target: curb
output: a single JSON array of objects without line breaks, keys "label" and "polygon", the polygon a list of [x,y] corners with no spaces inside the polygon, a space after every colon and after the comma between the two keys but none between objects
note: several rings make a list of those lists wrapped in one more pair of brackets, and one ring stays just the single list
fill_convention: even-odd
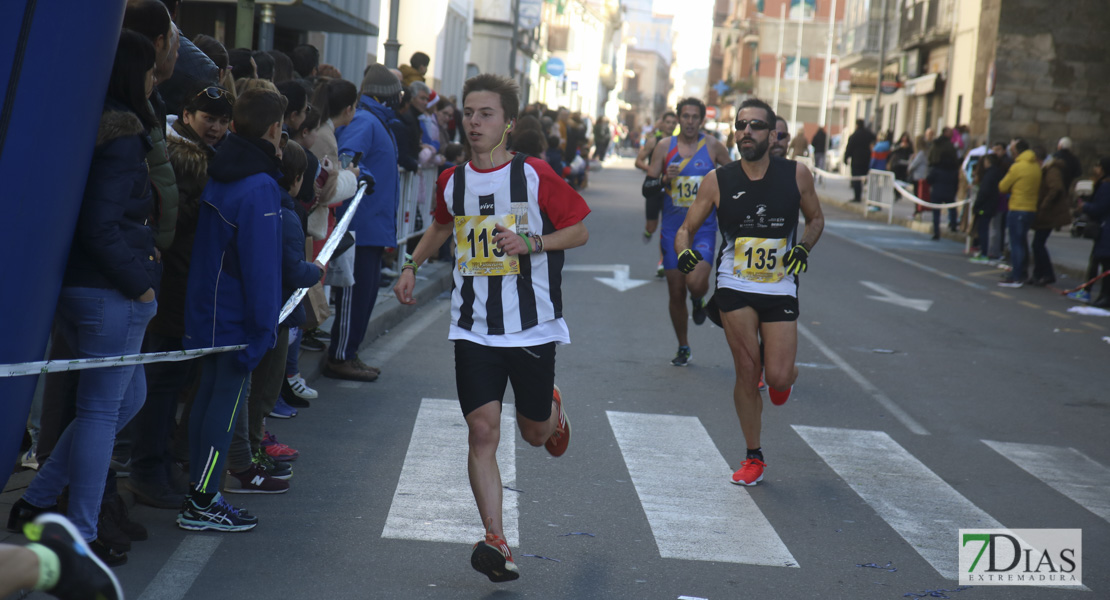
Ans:
[{"label": "curb", "polygon": [[[840,209],[860,215],[866,220],[886,223],[887,217],[883,211],[867,212],[865,204],[839,200],[828,196],[818,194],[819,201],[824,205],[833,205]],[[932,223],[903,217],[895,216],[891,223],[913,231],[929,235],[932,235]],[[1054,262],[1053,266],[1057,273],[1064,274],[1080,283],[1086,280],[1086,266],[1080,267]],[[941,237],[966,245],[969,234],[961,231],[950,232],[942,225]]]},{"label": "curb", "polygon": [[[415,305],[402,305],[392,293],[392,284],[386,288],[382,288],[368,324],[364,338],[358,349],[363,350],[381,336],[413,314],[422,306],[435,299],[443,292],[451,289],[453,268],[452,262],[437,261],[433,263],[427,263],[421,267],[413,295],[416,301]],[[321,377],[321,361],[327,353],[301,350],[299,366],[302,377],[307,381],[313,381]],[[320,327],[325,330],[329,330],[334,314]],[[388,291],[388,297],[382,293]]]}]

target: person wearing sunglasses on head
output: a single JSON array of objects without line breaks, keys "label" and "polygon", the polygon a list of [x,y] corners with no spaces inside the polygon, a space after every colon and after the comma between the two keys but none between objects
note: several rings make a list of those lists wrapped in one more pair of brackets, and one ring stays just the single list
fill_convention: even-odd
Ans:
[{"label": "person wearing sunglasses on head", "polygon": [[[748,452],[730,481],[738,485],[754,485],[762,479],[765,466],[760,441],[762,401],[758,388],[761,370],[765,372],[768,393],[773,405],[786,403],[799,372],[795,363],[797,344],[798,276],[807,270],[808,255],[820,237],[825,222],[809,170],[802,164],[768,155],[776,119],[773,109],[761,100],[751,98],[740,104],[735,125],[741,159],[707,174],[674,240],[680,271],[690,273],[701,263],[704,255],[690,245],[694,234],[714,211],[725,243],[717,267],[717,289],[707,309],[709,317],[723,326],[737,372],[733,398]],[[799,236],[798,211],[805,215],[805,228]],[[759,337],[765,344],[765,359],[760,360]]]},{"label": "person wearing sunglasses on head", "polygon": [[[706,115],[706,106],[697,98],[686,98],[678,103],[680,134],[661,139],[653,152],[647,175],[658,182],[663,191],[663,214],[660,241],[663,254],[663,267],[669,291],[669,314],[680,347],[671,362],[673,366],[686,367],[692,355],[687,335],[689,317],[686,306],[687,291],[692,298],[692,315],[695,325],[701,325],[706,318],[704,297],[708,291],[710,268],[708,264],[687,272],[678,272],[678,258],[675,252],[675,236],[698,192],[699,187],[705,176],[717,166],[727,164],[730,160],[725,146],[713,137],[699,132]],[[716,238],[714,213],[710,211],[694,234],[693,247],[707,257],[713,254]]]}]

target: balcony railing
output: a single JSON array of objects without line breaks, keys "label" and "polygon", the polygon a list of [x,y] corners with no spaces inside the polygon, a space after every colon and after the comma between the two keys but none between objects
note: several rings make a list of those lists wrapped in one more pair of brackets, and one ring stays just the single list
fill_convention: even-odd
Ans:
[{"label": "balcony railing", "polygon": [[954,0],[922,0],[903,8],[901,27],[901,47],[908,49],[921,46],[938,44],[947,41],[952,28],[953,15],[955,8]]}]

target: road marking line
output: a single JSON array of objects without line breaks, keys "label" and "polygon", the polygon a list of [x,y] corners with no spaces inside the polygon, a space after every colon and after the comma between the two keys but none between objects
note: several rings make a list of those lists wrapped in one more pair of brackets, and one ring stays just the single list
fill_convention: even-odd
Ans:
[{"label": "road marking line", "polygon": [[1013,298],[1009,295],[1002,292],[996,291],[991,291],[990,293],[995,296],[1009,300]]},{"label": "road marking line", "polygon": [[919,435],[930,435],[924,427],[873,384],[849,364],[838,354],[826,345],[804,325],[797,323],[798,331],[805,337],[852,379],[867,393],[900,422],[912,432]]},{"label": "road marking line", "polygon": [[223,539],[217,535],[206,535],[190,534],[181,541],[177,548],[139,597],[139,600],[183,600],[194,582]]},{"label": "road marking line", "polygon": [[[467,473],[468,430],[457,400],[423,398],[381,538],[472,544],[484,536],[484,529],[477,512]],[[503,486],[516,487],[515,456],[515,406],[504,404],[501,419],[501,441],[496,454]],[[510,546],[519,546],[519,517],[517,492],[505,490],[503,506],[504,537]]]},{"label": "road marking line", "polygon": [[1039,305],[1031,302],[1025,301],[1018,301],[1018,303],[1029,308],[1036,309],[1040,309],[1043,308]]},{"label": "road marking line", "polygon": [[1105,331],[1105,328],[1094,323],[1088,322],[1082,322],[1082,324],[1098,331]]},{"label": "road marking line", "polygon": [[1074,448],[1031,444],[981,440],[985,444],[1022,469],[1057,491],[1106,521],[1110,521],[1110,469],[1100,464]]},{"label": "road marking line", "polygon": [[719,452],[698,418],[690,416],[647,414],[607,411],[607,415],[662,558],[798,567],[797,562],[754,501],[747,489],[729,484],[726,479],[733,470]]},{"label": "road marking line", "polygon": [[958,572],[957,536],[959,528],[1002,528],[1001,524],[962,495],[907,451],[884,432],[792,425],[794,429],[821,458],[917,552],[945,578],[956,580]]},{"label": "road marking line", "polygon": [[1054,310],[1050,310],[1046,312],[1053,316],[1064,319],[1069,320],[1072,318],[1071,316]]},{"label": "road marking line", "polygon": [[851,238],[845,235],[826,229],[826,233],[828,233],[847,242],[872,251],[897,261],[913,266],[917,268],[975,289],[986,290],[986,287],[977,283],[968,281],[940,270],[923,264]]},{"label": "road marking line", "polygon": [[368,364],[377,366],[387,364],[392,358],[405,354],[401,352],[408,343],[430,326],[440,320],[450,309],[450,303],[445,301],[437,301],[418,312],[415,319],[406,323],[404,329],[394,336],[387,335],[380,346],[376,344],[371,345],[364,361]]}]

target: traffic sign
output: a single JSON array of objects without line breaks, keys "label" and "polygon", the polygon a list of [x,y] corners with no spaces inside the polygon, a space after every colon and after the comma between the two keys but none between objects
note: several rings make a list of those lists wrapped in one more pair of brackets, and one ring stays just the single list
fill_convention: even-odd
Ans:
[{"label": "traffic sign", "polygon": [[518,23],[521,29],[527,30],[531,30],[540,24],[543,5],[543,0],[519,0],[518,17]]},{"label": "traffic sign", "polygon": [[718,115],[718,110],[716,106],[706,106],[706,119],[716,119]]},{"label": "traffic sign", "polygon": [[561,77],[565,71],[565,64],[563,60],[557,57],[550,57],[546,64],[546,70],[549,75],[556,78]]}]

